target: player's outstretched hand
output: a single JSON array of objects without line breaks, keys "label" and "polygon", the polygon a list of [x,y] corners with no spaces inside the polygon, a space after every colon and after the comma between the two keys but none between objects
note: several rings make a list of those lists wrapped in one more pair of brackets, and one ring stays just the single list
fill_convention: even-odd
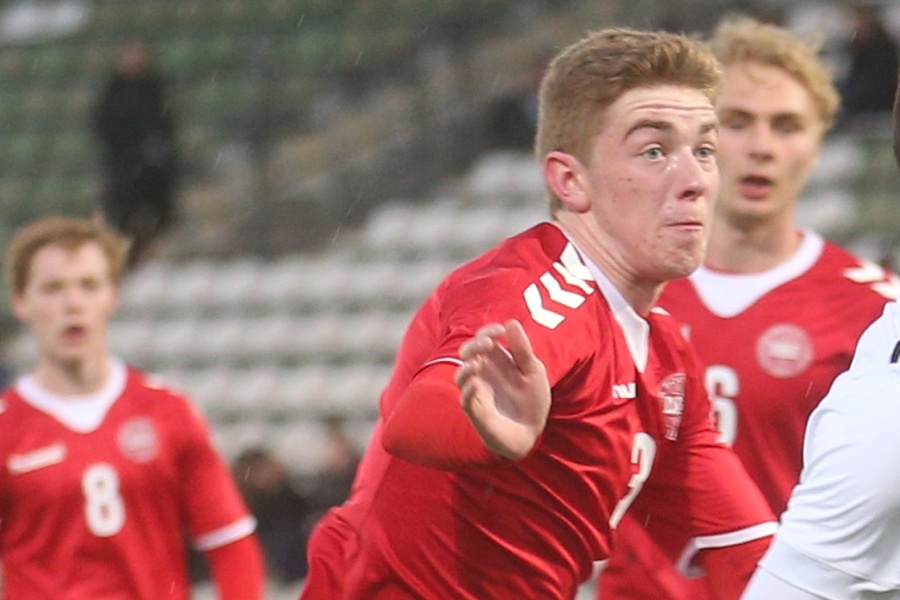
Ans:
[{"label": "player's outstretched hand", "polygon": [[[493,452],[510,459],[520,459],[530,452],[546,424],[551,402],[550,386],[544,364],[535,356],[530,342],[521,324],[514,319],[502,324],[490,324],[480,329],[475,336],[461,346],[460,353],[463,363],[457,372],[456,382],[462,392],[461,399],[462,407],[487,447]],[[506,349],[500,344],[500,340],[506,340]]]}]

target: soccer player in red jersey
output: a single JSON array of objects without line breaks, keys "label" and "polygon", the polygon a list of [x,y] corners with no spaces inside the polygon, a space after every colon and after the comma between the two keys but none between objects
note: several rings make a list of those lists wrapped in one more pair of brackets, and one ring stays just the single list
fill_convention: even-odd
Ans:
[{"label": "soccer player in red jersey", "polygon": [[0,395],[0,559],[3,569],[3,597],[9,600],[161,600],[186,600],[191,597],[184,538],[206,553],[222,600],[256,600],[263,597],[264,563],[254,531],[255,526],[222,459],[213,448],[206,424],[188,400],[112,357],[107,346],[106,326],[114,311],[127,247],[114,233],[88,220],[51,216],[23,227],[11,242],[5,257],[14,313],[29,329],[38,350],[35,368]]},{"label": "soccer player in red jersey", "polygon": [[[716,108],[720,119],[719,154],[722,182],[705,264],[688,278],[668,283],[658,303],[681,322],[706,368],[704,381],[711,394],[722,439],[733,447],[776,515],[781,515],[801,470],[804,431],[811,412],[825,395],[836,376],[848,367],[860,335],[899,291],[896,277],[793,223],[797,204],[840,102],[831,79],[815,48],[785,29],[747,19],[723,21],[710,43],[724,65],[724,85]],[[615,551],[601,579],[600,599],[646,598],[700,600],[710,597],[705,577],[687,578],[675,567],[683,547],[699,543],[636,510],[622,526]],[[637,531],[639,523],[646,523],[646,531]]]},{"label": "soccer player in red jersey", "polygon": [[[824,599],[855,600],[899,598],[900,594],[900,475],[900,437],[896,436],[900,421],[900,300],[887,305],[882,315],[863,332],[848,370],[840,375],[810,417],[804,439],[804,465],[798,484],[793,489],[774,540],[742,596],[742,600],[815,600]],[[900,166],[900,85],[898,81],[893,110],[894,120],[893,143],[895,160]]]},{"label": "soccer player in red jersey", "polygon": [[654,518],[681,523],[694,535],[711,543],[694,558],[710,572],[721,598],[736,599],[775,529],[774,518],[732,451],[718,442],[698,360],[673,319],[653,306],[664,282],[693,272],[703,257],[718,180],[716,161],[717,123],[713,105],[720,81],[720,66],[701,43],[676,34],[609,29],[589,34],[553,59],[541,87],[537,150],[550,196],[552,219],[512,237],[447,276],[415,314],[399,350],[394,371],[380,399],[380,417],[348,501],[327,514],[314,530],[309,547],[310,572],[300,598],[472,600],[526,598],[570,599],[609,554],[612,532],[635,497]]}]

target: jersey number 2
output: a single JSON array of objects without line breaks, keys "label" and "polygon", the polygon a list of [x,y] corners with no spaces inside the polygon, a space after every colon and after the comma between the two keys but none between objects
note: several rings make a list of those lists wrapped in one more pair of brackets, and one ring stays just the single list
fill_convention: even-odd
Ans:
[{"label": "jersey number 2", "polygon": [[118,473],[113,466],[106,463],[98,463],[88,467],[84,472],[82,478],[82,489],[85,500],[85,516],[88,529],[98,537],[111,537],[121,530],[125,522],[125,506],[120,493]]},{"label": "jersey number 2", "polygon": [[616,528],[646,481],[650,474],[656,451],[656,444],[653,438],[645,432],[638,432],[634,439],[631,452],[631,464],[636,465],[637,469],[632,475],[629,481],[627,493],[617,504],[609,520],[610,526]]}]

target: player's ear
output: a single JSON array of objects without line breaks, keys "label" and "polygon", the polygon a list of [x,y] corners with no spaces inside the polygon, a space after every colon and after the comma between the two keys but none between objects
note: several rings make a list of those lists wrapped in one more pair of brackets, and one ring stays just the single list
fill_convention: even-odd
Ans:
[{"label": "player's ear", "polygon": [[561,151],[552,151],[544,159],[544,177],[549,188],[569,211],[579,213],[587,212],[590,208],[590,197],[587,191],[586,171],[580,161],[572,155]]},{"label": "player's ear", "polygon": [[27,322],[28,314],[27,305],[22,294],[13,294],[10,302],[12,314],[21,322]]}]

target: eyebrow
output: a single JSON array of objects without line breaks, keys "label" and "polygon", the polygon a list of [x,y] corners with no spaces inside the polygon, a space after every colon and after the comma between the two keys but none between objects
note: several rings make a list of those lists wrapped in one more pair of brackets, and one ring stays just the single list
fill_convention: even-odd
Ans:
[{"label": "eyebrow", "polygon": [[672,124],[667,121],[660,120],[642,119],[634,124],[626,131],[625,136],[626,138],[636,131],[643,129],[654,129],[662,131],[670,131],[672,128]]},{"label": "eyebrow", "polygon": [[[673,128],[671,122],[663,120],[644,119],[637,122],[627,130],[624,137],[627,138],[633,133],[642,129],[653,129],[665,132],[671,131]],[[713,121],[702,124],[700,131],[701,134],[705,134],[711,131],[716,131],[718,128],[718,123]]]},{"label": "eyebrow", "polygon": [[768,115],[763,115],[741,108],[733,108],[725,107],[719,110],[719,115],[734,116],[744,118],[764,118],[768,120],[795,119],[803,119],[803,115],[795,111],[784,111]]}]

